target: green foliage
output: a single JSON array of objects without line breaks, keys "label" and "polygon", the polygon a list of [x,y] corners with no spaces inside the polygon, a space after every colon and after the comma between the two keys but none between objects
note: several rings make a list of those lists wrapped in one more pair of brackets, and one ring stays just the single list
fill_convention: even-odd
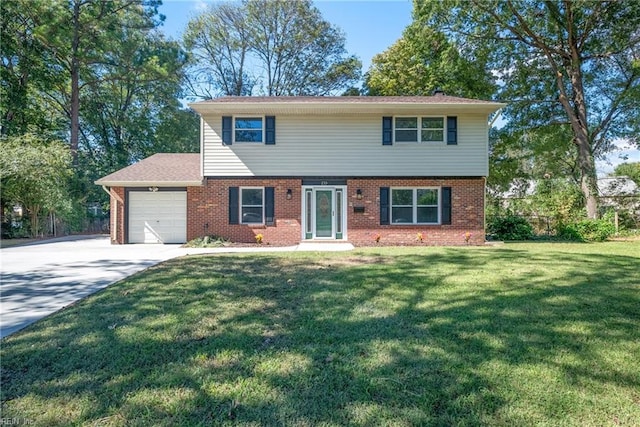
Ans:
[{"label": "green foliage", "polygon": [[614,170],[613,176],[624,176],[628,177],[636,183],[640,188],[640,162],[632,162],[628,163],[623,163],[617,166]]},{"label": "green foliage", "polygon": [[489,98],[495,89],[493,79],[480,60],[470,61],[460,55],[458,46],[447,39],[445,35],[429,27],[414,23],[404,30],[403,36],[384,52],[373,57],[371,66],[365,77],[365,91],[370,95],[386,96],[399,95],[431,95],[435,89],[440,89],[449,95],[473,98]]},{"label": "green foliage", "polygon": [[184,42],[193,59],[189,82],[189,90],[193,96],[210,98],[219,95],[250,95],[255,91],[268,96],[289,95],[321,95],[338,93],[356,83],[360,76],[361,62],[354,56],[346,55],[344,34],[322,18],[320,12],[309,0],[287,1],[248,0],[241,3],[212,5],[208,10],[190,21],[184,36]]},{"label": "green foliage", "polygon": [[3,135],[18,136],[27,133],[43,135],[43,139],[59,139],[68,141],[67,148],[73,155],[74,177],[70,180],[68,192],[74,207],[66,206],[68,227],[75,230],[86,221],[86,202],[107,202],[107,195],[92,183],[98,178],[157,152],[196,152],[199,146],[199,119],[195,113],[182,107],[180,101],[186,56],[177,42],[164,39],[157,29],[163,18],[157,14],[158,0],[133,1],[127,0],[94,1],[76,0],[13,0],[0,2],[2,36],[0,70],[0,115]]},{"label": "green foliage", "polygon": [[217,236],[209,236],[200,237],[192,240],[186,243],[184,247],[195,248],[200,248],[223,247],[228,246],[232,243],[230,241],[224,238]]},{"label": "green foliage", "polygon": [[538,216],[549,217],[557,224],[565,224],[584,217],[583,202],[583,197],[578,186],[574,183],[562,178],[557,178],[550,177],[536,181],[536,187],[535,192],[531,198],[532,213]]},{"label": "green foliage", "polygon": [[579,174],[575,149],[566,142],[572,139],[570,126],[549,125],[539,128],[534,132],[527,130],[516,131],[508,126],[498,130],[491,130],[489,141],[489,152],[490,172],[487,183],[490,188],[499,189],[504,191],[510,188],[516,180],[539,180],[551,177],[560,177],[569,179],[578,190]]},{"label": "green foliage", "polygon": [[40,216],[52,212],[56,212],[63,216],[71,213],[71,200],[68,188],[69,181],[72,176],[71,161],[69,150],[61,141],[46,141],[35,135],[27,134],[22,136],[2,138],[0,146],[0,174],[2,186],[2,206],[20,204],[26,209],[31,220],[31,232],[34,236],[40,233]]},{"label": "green foliage", "polygon": [[533,238],[533,228],[525,218],[514,214],[508,214],[504,216],[495,216],[487,223],[487,232],[500,240],[527,240]]},{"label": "green foliage", "polygon": [[[473,0],[446,0],[440,1],[416,0],[414,13],[415,21],[444,33],[463,47],[460,52],[468,59],[482,58],[500,81],[497,98],[508,102],[508,107],[503,110],[509,131],[516,133],[530,133],[534,141],[549,134],[549,127],[559,126],[570,128],[570,137],[555,140],[569,150],[575,150],[575,174],[579,178],[588,218],[597,216],[597,183],[595,159],[606,154],[614,138],[634,138],[640,130],[637,107],[640,96],[640,70],[636,55],[640,42],[640,1],[585,2]],[[542,150],[533,161],[541,166],[556,158],[557,150]]]},{"label": "green foliage", "polygon": [[604,241],[615,233],[615,225],[608,219],[600,219],[596,220],[590,219],[583,220],[563,225],[558,230],[559,236],[566,239],[587,242],[599,242]]}]

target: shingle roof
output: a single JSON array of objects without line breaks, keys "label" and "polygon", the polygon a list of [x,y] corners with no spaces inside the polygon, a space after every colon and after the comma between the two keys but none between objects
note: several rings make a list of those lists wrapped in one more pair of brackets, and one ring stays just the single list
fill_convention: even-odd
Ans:
[{"label": "shingle roof", "polygon": [[310,104],[314,103],[331,104],[496,104],[496,102],[465,98],[455,97],[442,94],[438,94],[433,96],[228,96],[197,102],[192,104],[225,104],[248,103],[267,103],[271,104],[276,103],[293,103]]},{"label": "shingle roof", "polygon": [[202,184],[202,178],[200,172],[200,153],[159,153],[153,155],[138,162],[97,180],[95,183],[99,185],[116,186],[193,186]]},{"label": "shingle roof", "polygon": [[640,190],[634,181],[627,177],[621,176],[623,177],[610,177],[598,179],[599,196],[604,197],[615,197],[636,196],[640,196]]}]

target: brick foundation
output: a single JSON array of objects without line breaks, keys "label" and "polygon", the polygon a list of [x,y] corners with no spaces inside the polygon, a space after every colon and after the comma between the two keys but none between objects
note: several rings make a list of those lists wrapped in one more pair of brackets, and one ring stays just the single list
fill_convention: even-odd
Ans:
[{"label": "brick foundation", "polygon": [[[347,179],[346,199],[347,207],[347,240],[356,246],[391,245],[480,245],[485,243],[484,218],[484,178],[409,179],[401,178],[365,178]],[[221,179],[207,178],[203,187],[187,187],[187,240],[208,235],[222,237],[238,243],[255,243],[257,234],[262,234],[264,243],[278,246],[298,244],[302,240],[301,217],[302,178],[275,178],[265,179],[255,178]],[[452,187],[452,220],[450,225],[380,225],[380,187]],[[276,222],[274,226],[230,225],[228,217],[229,187],[275,187],[274,205]],[[111,190],[111,243],[124,244],[125,209],[123,205],[125,188],[114,186]],[[354,213],[354,207],[365,208],[363,213]],[[358,199],[355,192],[360,188],[363,198]],[[293,190],[291,199],[286,198],[288,189]]]}]

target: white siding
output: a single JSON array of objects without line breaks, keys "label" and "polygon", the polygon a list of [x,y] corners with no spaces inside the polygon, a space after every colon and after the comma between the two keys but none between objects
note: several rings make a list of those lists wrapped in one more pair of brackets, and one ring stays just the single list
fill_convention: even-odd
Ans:
[{"label": "white siding", "polygon": [[390,146],[382,146],[382,117],[378,115],[318,116],[276,116],[276,145],[237,143],[224,147],[221,142],[221,116],[205,116],[203,125],[204,176],[486,176],[488,171],[487,116],[483,114],[447,114],[458,116],[458,145],[451,145],[419,143],[396,143]]}]

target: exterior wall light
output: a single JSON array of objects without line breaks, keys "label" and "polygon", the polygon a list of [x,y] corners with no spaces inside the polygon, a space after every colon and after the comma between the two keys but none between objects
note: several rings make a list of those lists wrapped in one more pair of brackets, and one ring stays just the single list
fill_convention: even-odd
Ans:
[{"label": "exterior wall light", "polygon": [[289,200],[292,198],[292,189],[288,189],[286,193],[286,199]]},{"label": "exterior wall light", "polygon": [[363,198],[362,190],[361,189],[357,189],[356,192],[356,197],[359,201],[360,200]]}]

